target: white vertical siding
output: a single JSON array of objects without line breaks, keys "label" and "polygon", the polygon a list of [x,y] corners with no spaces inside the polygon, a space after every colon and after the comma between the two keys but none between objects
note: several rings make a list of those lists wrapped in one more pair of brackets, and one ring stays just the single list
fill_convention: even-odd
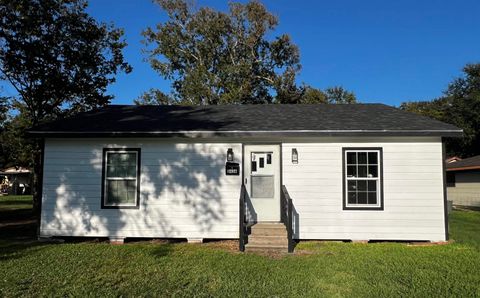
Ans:
[{"label": "white vertical siding", "polygon": [[447,187],[447,195],[448,199],[453,201],[453,204],[457,205],[475,207],[480,207],[480,170],[474,171],[459,171],[455,172],[455,187]]},{"label": "white vertical siding", "polygon": [[[283,183],[287,188],[292,198],[298,217],[295,237],[302,239],[341,239],[364,240],[420,240],[441,241],[445,240],[442,163],[442,146],[440,138],[409,139],[405,138],[376,138],[352,139],[331,138],[314,143],[291,142],[283,144]],[[342,147],[383,147],[384,211],[351,210],[343,210],[342,175]],[[299,159],[298,164],[291,164],[291,148],[297,148]]]},{"label": "white vertical siding", "polygon": [[[139,237],[165,237],[234,238],[238,237],[238,201],[241,183],[241,176],[225,176],[226,153],[228,148],[233,148],[237,162],[241,162],[242,146],[237,143],[189,143],[184,141],[179,143],[161,141],[149,139],[138,140],[126,139],[65,139],[63,140],[47,140],[45,146],[45,166],[44,171],[41,234],[45,236],[59,235],[64,236],[96,236]],[[101,209],[102,149],[106,147],[122,147],[141,148],[140,209]]]}]

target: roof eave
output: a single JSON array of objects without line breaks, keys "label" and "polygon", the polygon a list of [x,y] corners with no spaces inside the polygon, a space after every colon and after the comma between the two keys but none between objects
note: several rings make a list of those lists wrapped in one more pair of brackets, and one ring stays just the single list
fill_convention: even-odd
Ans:
[{"label": "roof eave", "polygon": [[29,135],[34,138],[59,138],[112,137],[144,137],[167,138],[178,137],[189,138],[212,137],[305,137],[340,136],[426,136],[449,137],[460,137],[464,134],[462,130],[314,130],[293,130],[288,131],[160,131],[142,132],[128,131],[124,132],[120,131],[93,132],[83,131],[72,132],[64,131],[28,131]]},{"label": "roof eave", "polygon": [[447,168],[447,171],[459,171],[476,170],[480,170],[480,165],[476,165],[478,166],[467,166],[452,168]]}]

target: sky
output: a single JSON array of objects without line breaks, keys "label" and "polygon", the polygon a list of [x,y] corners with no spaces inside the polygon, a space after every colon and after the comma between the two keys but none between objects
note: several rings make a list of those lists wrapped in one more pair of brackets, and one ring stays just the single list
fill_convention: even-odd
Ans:
[{"label": "sky", "polygon": [[[476,0],[416,0],[378,1],[362,0],[310,1],[264,0],[267,9],[279,18],[279,25],[272,35],[288,33],[300,50],[302,69],[297,80],[317,88],[323,88],[340,85],[354,92],[361,102],[380,102],[397,106],[403,101],[430,100],[441,95],[451,81],[460,75],[464,64],[480,62],[480,25],[479,21],[480,1]],[[124,51],[126,60],[133,66],[133,72],[127,75],[122,74],[117,77],[117,82],[109,87],[108,92],[114,96],[113,104],[128,104],[149,88],[158,88],[166,92],[170,91],[170,83],[153,71],[142,53],[141,33],[145,28],[166,20],[166,16],[157,5],[148,0],[89,0],[88,12],[99,21],[112,23],[125,29],[125,38],[128,44]],[[228,1],[196,0],[197,6],[207,6],[222,10],[228,9]]]}]

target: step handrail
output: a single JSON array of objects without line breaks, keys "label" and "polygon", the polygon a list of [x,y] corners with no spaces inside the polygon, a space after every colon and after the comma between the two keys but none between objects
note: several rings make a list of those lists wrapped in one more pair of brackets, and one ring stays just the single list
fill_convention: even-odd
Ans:
[{"label": "step handrail", "polygon": [[292,253],[294,249],[293,230],[293,202],[291,198],[285,185],[282,185],[281,197],[282,211],[281,216],[281,220],[285,225],[287,230],[288,244],[288,253]]},{"label": "step handrail", "polygon": [[246,212],[245,210],[246,192],[246,188],[244,184],[242,184],[240,193],[239,206],[239,250],[243,252],[245,250],[245,246],[246,224],[245,216]]}]

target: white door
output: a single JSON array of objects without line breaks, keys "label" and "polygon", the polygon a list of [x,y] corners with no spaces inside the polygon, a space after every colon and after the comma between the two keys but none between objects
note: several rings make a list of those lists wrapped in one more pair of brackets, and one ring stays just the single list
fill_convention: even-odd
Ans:
[{"label": "white door", "polygon": [[245,166],[244,170],[245,184],[253,209],[256,214],[257,222],[264,221],[269,221],[280,222],[280,150],[279,145],[246,145],[244,158]]}]

